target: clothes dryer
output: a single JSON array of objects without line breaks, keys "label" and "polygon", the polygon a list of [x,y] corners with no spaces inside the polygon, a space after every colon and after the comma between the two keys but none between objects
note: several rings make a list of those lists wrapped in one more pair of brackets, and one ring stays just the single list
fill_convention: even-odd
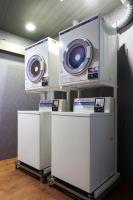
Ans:
[{"label": "clothes dryer", "polygon": [[60,86],[69,86],[82,87],[86,85],[94,84],[111,85],[116,85],[117,83],[117,42],[117,35],[116,30],[107,24],[101,16],[95,16],[65,30],[59,33],[60,53]]},{"label": "clothes dryer", "polygon": [[57,41],[53,39],[48,37],[30,46],[25,49],[25,90],[28,91],[43,91],[50,90],[59,89],[59,46]]}]

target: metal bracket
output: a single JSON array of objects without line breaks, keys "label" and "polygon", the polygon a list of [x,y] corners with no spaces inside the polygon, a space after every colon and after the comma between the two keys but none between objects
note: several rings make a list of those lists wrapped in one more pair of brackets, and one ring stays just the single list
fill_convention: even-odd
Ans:
[{"label": "metal bracket", "polygon": [[41,183],[45,183],[47,182],[47,178],[50,174],[51,173],[51,169],[50,167],[45,169],[39,170],[34,169],[30,166],[18,160],[17,159],[15,166],[16,164],[16,169],[21,169],[27,173],[35,177],[35,176],[38,177],[39,177]]}]

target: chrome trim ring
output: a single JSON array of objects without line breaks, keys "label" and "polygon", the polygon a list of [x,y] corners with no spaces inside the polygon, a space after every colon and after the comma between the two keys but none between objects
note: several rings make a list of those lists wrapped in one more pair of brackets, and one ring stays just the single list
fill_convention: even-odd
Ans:
[{"label": "chrome trim ring", "polygon": [[[64,50],[63,59],[63,64],[64,68],[69,74],[76,75],[82,74],[90,65],[92,61],[93,53],[93,47],[91,43],[88,39],[80,38],[81,39],[76,39],[69,43],[65,51]],[[75,51],[77,47],[79,47],[85,55],[81,57],[82,61],[80,65],[79,66],[77,65],[76,67],[71,65],[70,60],[70,58],[71,54],[75,54],[73,52]],[[78,54],[76,55],[75,56],[75,60],[78,64],[78,60],[80,60],[80,55]]]},{"label": "chrome trim ring", "polygon": [[39,55],[33,55],[29,60],[27,64],[26,72],[29,80],[34,83],[38,83],[42,78],[44,74],[46,67],[45,61],[44,61],[43,57],[42,57]]}]

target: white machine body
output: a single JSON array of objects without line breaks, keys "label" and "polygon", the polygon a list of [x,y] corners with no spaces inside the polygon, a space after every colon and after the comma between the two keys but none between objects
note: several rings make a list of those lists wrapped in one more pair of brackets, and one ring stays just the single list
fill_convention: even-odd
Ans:
[{"label": "white machine body", "polygon": [[66,101],[65,99],[45,100],[41,99],[39,106],[39,111],[18,111],[18,160],[36,169],[40,170],[48,168],[52,167],[51,166],[51,115],[52,111],[57,111],[61,112],[62,111],[66,111]]},{"label": "white machine body", "polygon": [[51,166],[51,112],[31,111],[18,111],[18,160],[38,170],[40,170],[45,169]]},{"label": "white machine body", "polygon": [[95,112],[95,110],[96,106],[98,110],[99,107],[99,112],[110,113],[114,112],[114,98],[112,97],[96,97],[92,98],[78,98],[74,99],[73,110],[73,112],[83,113],[87,113],[90,114]]},{"label": "white machine body", "polygon": [[[74,106],[74,112],[52,112],[52,172],[52,176],[53,176],[78,188],[88,193],[92,193],[95,191],[108,181],[115,173],[115,125],[114,112],[112,112],[111,105],[106,104],[108,108],[103,109],[103,105],[105,108],[106,101],[111,103],[113,100],[110,96],[109,98],[105,97],[106,98],[89,98],[90,105],[88,105],[89,109],[81,107],[80,111]],[[95,106],[90,104],[95,101]],[[84,98],[83,100],[79,102],[83,102]],[[77,102],[77,100],[74,101]]]},{"label": "white machine body", "polygon": [[48,37],[30,46],[25,49],[25,90],[28,91],[41,91],[54,90],[59,89],[59,43],[55,40],[51,38]]},{"label": "white machine body", "polygon": [[60,53],[60,85],[63,86],[74,87],[79,88],[85,86],[96,84],[109,85],[117,85],[117,35],[116,31],[112,27],[107,25],[101,16],[96,16],[86,20],[59,33]]},{"label": "white machine body", "polygon": [[67,103],[66,99],[55,99],[53,100],[41,100],[39,104],[39,110],[42,111],[57,111],[61,112],[63,111],[67,111]]}]

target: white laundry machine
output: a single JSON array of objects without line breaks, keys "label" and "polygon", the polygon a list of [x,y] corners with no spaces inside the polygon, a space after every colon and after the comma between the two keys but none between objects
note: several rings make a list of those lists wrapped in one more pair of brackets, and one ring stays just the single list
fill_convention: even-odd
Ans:
[{"label": "white laundry machine", "polygon": [[116,85],[117,81],[117,31],[107,24],[101,16],[95,16],[67,29],[59,33],[60,57],[60,86],[69,86],[80,87],[87,86],[91,84],[112,85]]},{"label": "white laundry machine", "polygon": [[60,186],[62,185],[70,191],[78,192],[78,194],[82,194],[87,197],[94,195],[97,196],[107,189],[120,176],[116,173],[115,166],[115,158],[116,154],[115,143],[115,130],[114,107],[114,99],[110,97],[106,97],[104,98],[94,98],[76,99],[74,102],[74,112],[61,112],[63,113],[53,112],[52,115],[52,165],[51,171],[52,175],[52,179]]},{"label": "white laundry machine", "polygon": [[62,111],[66,111],[66,100],[64,99],[57,99],[55,100],[46,100],[40,101],[39,110],[40,111],[18,111],[18,163],[22,162],[22,163],[34,168],[40,171],[40,170],[44,170],[44,172],[50,172],[51,168],[51,116],[51,112],[53,111],[57,111],[61,112]]},{"label": "white laundry machine", "polygon": [[48,37],[30,46],[25,49],[25,90],[28,91],[39,91],[54,90],[59,89],[59,43],[55,40],[51,38]]},{"label": "white laundry machine", "polygon": [[38,171],[47,169],[47,171],[50,171],[51,161],[51,112],[45,111],[18,111],[18,161],[19,161],[35,169],[40,170]]}]

